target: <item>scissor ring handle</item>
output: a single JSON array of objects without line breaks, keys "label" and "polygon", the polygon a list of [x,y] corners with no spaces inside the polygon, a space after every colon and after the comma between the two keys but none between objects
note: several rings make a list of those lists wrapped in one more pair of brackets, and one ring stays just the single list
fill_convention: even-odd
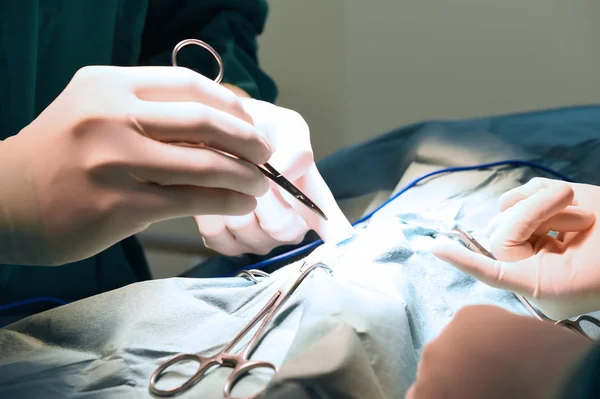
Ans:
[{"label": "scissor ring handle", "polygon": [[214,80],[217,83],[221,83],[224,75],[224,64],[222,59],[218,52],[211,46],[207,43],[201,40],[192,38],[183,40],[176,45],[173,50],[172,55],[172,66],[178,66],[176,61],[178,52],[184,47],[188,45],[195,45],[203,48],[209,51],[213,55],[217,62],[219,67],[219,72],[217,76]]},{"label": "scissor ring handle", "polygon": [[570,330],[580,334],[589,339],[594,340],[585,330],[582,325],[582,322],[587,322],[599,328],[600,328],[600,320],[594,317],[587,315],[582,315],[572,320],[569,319],[558,321],[554,324],[560,325]]},{"label": "scissor ring handle", "polygon": [[585,321],[596,326],[600,328],[600,320],[592,316],[586,315],[583,315],[579,316],[573,321],[579,324],[581,324],[582,321]]},{"label": "scissor ring handle", "polygon": [[[204,358],[194,354],[183,353],[174,356],[160,365],[154,372],[151,377],[149,387],[150,392],[156,396],[163,397],[168,397],[173,396],[187,390],[197,383],[204,375],[209,368],[219,364],[218,361],[212,358]],[[158,381],[162,378],[168,369],[175,364],[186,362],[187,361],[193,361],[198,363],[198,370],[182,384],[174,388],[168,389],[159,389],[157,386]]]},{"label": "scissor ring handle", "polygon": [[[269,362],[261,361],[246,361],[237,365],[228,379],[227,379],[223,389],[224,397],[227,399],[237,399],[232,396],[232,392],[237,383],[238,383],[251,371],[255,369],[269,369],[276,373],[278,371],[275,365]],[[264,391],[264,387],[262,390],[250,396],[243,398],[246,399],[253,399],[259,396]]]}]

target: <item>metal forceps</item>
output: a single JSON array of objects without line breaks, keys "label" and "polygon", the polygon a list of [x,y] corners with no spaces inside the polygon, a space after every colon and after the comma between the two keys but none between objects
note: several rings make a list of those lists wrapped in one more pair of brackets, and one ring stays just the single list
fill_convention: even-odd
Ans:
[{"label": "metal forceps", "polygon": [[[331,268],[322,263],[305,264],[300,267],[300,272],[285,291],[281,286],[258,313],[227,345],[216,354],[206,357],[198,354],[182,353],[174,356],[163,363],[155,370],[150,379],[149,389],[152,394],[162,397],[174,396],[183,393],[199,382],[215,367],[227,367],[232,368],[232,372],[227,379],[223,388],[223,394],[226,399],[232,399],[232,391],[235,385],[245,377],[251,371],[255,369],[268,369],[277,372],[276,366],[269,362],[250,360],[251,355],[265,335],[268,327],[284,304],[292,295],[307,276],[318,267],[332,274],[333,272]],[[174,365],[194,360],[199,365],[198,370],[190,377],[177,387],[170,389],[161,389],[157,386],[159,379],[166,374],[168,369]],[[241,272],[238,276],[246,277],[253,281],[258,282],[257,277],[268,277],[269,275],[260,271],[250,270]],[[241,352],[234,352],[234,347],[241,342],[260,321],[259,327],[248,343],[243,346]],[[249,398],[256,398],[261,392],[259,392]]]},{"label": "metal forceps", "polygon": [[[513,294],[521,303],[535,318],[541,321],[547,321],[566,328],[583,336],[589,339],[593,339],[582,327],[582,322],[587,322],[595,326],[600,330],[600,320],[590,315],[582,315],[573,319],[557,320],[552,319],[536,308],[531,304],[527,298],[517,294]],[[470,234],[459,227],[456,227],[450,231],[438,233],[438,235],[443,235],[459,241],[466,247],[472,251],[496,260],[493,254],[486,249]]]},{"label": "metal forceps", "polygon": [[[264,175],[289,193],[300,202],[326,220],[328,219],[324,212],[308,197],[299,189],[268,163],[257,167]],[[188,45],[194,45],[202,47],[211,53],[217,61],[219,68],[218,76],[213,80],[217,83],[221,82],[224,75],[224,64],[222,59],[218,52],[211,46],[207,43],[198,39],[185,39],[177,44],[174,48],[172,54],[172,65],[177,67],[177,62],[176,60],[178,52],[184,47]]]}]

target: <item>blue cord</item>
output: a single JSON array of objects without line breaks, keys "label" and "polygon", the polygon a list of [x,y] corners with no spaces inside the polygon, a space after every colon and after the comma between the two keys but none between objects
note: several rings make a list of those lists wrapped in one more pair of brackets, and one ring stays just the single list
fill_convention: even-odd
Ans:
[{"label": "blue cord", "polygon": [[[561,173],[539,164],[533,162],[521,160],[506,160],[502,161],[494,162],[471,166],[455,167],[449,167],[434,171],[417,178],[412,181],[374,210],[361,218],[352,224],[354,226],[371,218],[377,212],[383,208],[410,189],[424,180],[437,175],[448,173],[484,169],[506,165],[517,166],[524,166],[541,170],[565,181],[572,182],[573,180]],[[234,276],[243,270],[254,269],[263,269],[276,262],[288,259],[317,247],[324,242],[320,239],[290,251],[256,263],[245,267],[227,276]]]},{"label": "blue cord", "polygon": [[33,298],[27,299],[15,302],[0,306],[0,312],[1,312],[17,307],[32,304],[44,302],[53,302],[59,305],[63,305],[67,304],[67,302],[57,298],[51,297],[37,297]]},{"label": "blue cord", "polygon": [[[437,175],[448,173],[464,171],[486,169],[503,165],[524,166],[540,170],[566,181],[573,182],[569,177],[537,163],[520,160],[505,160],[477,165],[460,167],[450,167],[434,171],[415,179],[374,210],[361,218],[352,224],[354,226],[371,218],[377,212],[404,193],[424,180]],[[250,269],[263,269],[277,262],[288,259],[317,247],[324,242],[321,240],[317,240],[303,246],[243,268],[229,275],[230,276],[237,275],[240,271]],[[0,312],[25,305],[42,302],[54,302],[60,306],[68,303],[57,298],[49,297],[37,297],[0,306]]]}]

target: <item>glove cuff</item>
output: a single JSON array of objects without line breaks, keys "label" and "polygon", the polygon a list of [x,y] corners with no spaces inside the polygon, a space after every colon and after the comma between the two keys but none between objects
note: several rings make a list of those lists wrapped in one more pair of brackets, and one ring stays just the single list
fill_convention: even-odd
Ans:
[{"label": "glove cuff", "polygon": [[25,152],[20,148],[18,137],[15,136],[0,142],[0,263],[28,265],[39,265],[49,252],[42,235],[40,220],[35,199],[34,190]]}]

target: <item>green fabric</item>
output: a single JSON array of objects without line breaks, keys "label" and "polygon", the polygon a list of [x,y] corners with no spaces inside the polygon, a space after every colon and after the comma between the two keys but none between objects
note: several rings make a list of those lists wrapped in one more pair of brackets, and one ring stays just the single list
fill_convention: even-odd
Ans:
[{"label": "green fabric", "polygon": [[[260,68],[257,61],[257,35],[262,33],[267,13],[266,0],[25,0],[12,1],[0,1],[0,140],[15,135],[56,98],[79,68],[88,65],[106,64],[124,66],[147,65],[170,65],[172,47],[182,39],[194,37],[207,41],[221,54],[225,63],[224,81],[238,86],[256,98],[271,102],[275,100],[277,93],[276,85]],[[150,277],[143,253],[133,237],[114,246],[96,257],[60,267],[26,267],[14,265],[0,265],[0,304],[42,295],[53,296],[69,301],[79,299]],[[207,51],[191,47],[183,50],[177,62],[209,76],[215,76],[216,64]]]},{"label": "green fabric", "polygon": [[600,397],[600,344],[596,344],[592,350],[586,355],[567,380],[562,391],[558,397],[561,399],[595,399]]}]

